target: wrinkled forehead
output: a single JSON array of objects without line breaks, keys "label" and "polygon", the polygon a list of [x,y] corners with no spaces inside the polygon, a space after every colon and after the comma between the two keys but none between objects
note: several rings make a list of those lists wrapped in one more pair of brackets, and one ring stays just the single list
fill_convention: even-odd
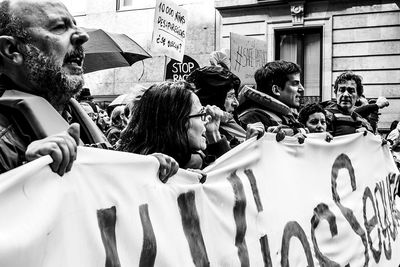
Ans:
[{"label": "wrinkled forehead", "polygon": [[55,0],[11,0],[10,3],[10,10],[16,17],[20,18],[23,23],[25,27],[47,26],[51,21],[59,19],[63,19],[68,18],[73,19],[72,15],[69,12],[62,2]]},{"label": "wrinkled forehead", "polygon": [[355,87],[355,89],[357,85],[355,81],[353,80],[346,80],[344,81],[340,81],[338,85],[338,87]]}]

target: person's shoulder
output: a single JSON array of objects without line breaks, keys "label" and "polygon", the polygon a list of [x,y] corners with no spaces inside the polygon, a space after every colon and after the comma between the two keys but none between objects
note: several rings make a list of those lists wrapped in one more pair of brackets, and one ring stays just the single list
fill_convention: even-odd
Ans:
[{"label": "person's shoulder", "polygon": [[328,101],[323,101],[318,103],[322,108],[326,110],[330,110],[337,109],[337,103],[335,101],[331,100],[326,100]]},{"label": "person's shoulder", "polygon": [[258,107],[253,107],[246,110],[239,115],[239,120],[242,124],[242,126],[247,124],[259,122],[263,123],[266,128],[271,126],[275,126],[279,124],[279,117],[275,114],[276,118],[273,117],[270,112]]}]

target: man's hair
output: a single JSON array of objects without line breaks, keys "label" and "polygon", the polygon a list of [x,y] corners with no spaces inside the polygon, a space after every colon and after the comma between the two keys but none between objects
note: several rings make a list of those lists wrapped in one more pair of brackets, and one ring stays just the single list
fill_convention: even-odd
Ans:
[{"label": "man's hair", "polygon": [[357,75],[351,71],[346,71],[338,76],[335,81],[334,86],[334,91],[335,95],[337,93],[338,85],[347,81],[354,80],[356,83],[356,91],[358,96],[361,96],[363,93],[362,77],[358,75]]},{"label": "man's hair", "polygon": [[326,111],[317,103],[312,103],[307,105],[300,110],[298,119],[300,123],[301,123],[305,126],[307,121],[309,118],[309,116],[315,113],[323,113],[325,116],[326,118]]},{"label": "man's hair", "polygon": [[272,96],[272,86],[276,85],[283,89],[285,85],[288,80],[288,75],[293,74],[301,73],[301,67],[295,63],[281,60],[277,60],[279,61],[268,62],[265,66],[261,68],[256,71],[254,76],[257,86],[257,90]]},{"label": "man's hair", "polygon": [[188,82],[178,81],[180,82],[164,82],[151,86],[143,95],[139,102],[134,106],[131,114],[131,118],[127,127],[121,136],[121,141],[119,150],[147,155],[156,152],[163,153],[172,157],[183,167],[190,160],[191,154],[187,132],[189,125],[189,117],[192,106],[192,96],[194,89]]},{"label": "man's hair", "polygon": [[0,3],[0,36],[5,35],[12,36],[18,39],[24,43],[27,43],[30,39],[30,35],[26,29],[23,25],[23,23],[20,18],[17,17],[10,13],[10,2],[9,0],[5,0],[1,2]]}]

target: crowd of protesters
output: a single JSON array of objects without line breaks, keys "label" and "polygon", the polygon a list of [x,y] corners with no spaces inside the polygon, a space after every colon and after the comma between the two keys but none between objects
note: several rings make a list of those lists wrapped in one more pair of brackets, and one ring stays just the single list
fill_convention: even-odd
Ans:
[{"label": "crowd of protesters", "polygon": [[[390,104],[384,97],[368,101],[364,95],[362,77],[350,71],[346,71],[338,76],[334,84],[335,99],[327,101],[300,106],[304,91],[301,81],[301,69],[297,64],[280,60],[270,62],[255,72],[256,86],[242,85],[240,79],[229,70],[225,55],[221,52],[212,52],[210,61],[211,65],[196,69],[183,81],[168,81],[155,84],[148,89],[141,92],[141,100],[114,108],[108,127],[102,127],[99,121],[100,116],[94,116],[93,119],[106,135],[110,143],[118,150],[141,154],[159,152],[173,157],[182,168],[201,169],[208,165],[221,155],[250,137],[255,136],[259,137],[266,131],[276,133],[277,140],[281,141],[286,136],[296,136],[302,143],[309,133],[326,133],[326,140],[331,141],[333,137],[360,132],[377,134],[378,111]],[[394,127],[388,137],[389,143],[396,158],[400,139],[399,129]],[[80,102],[83,106],[87,106],[87,99]]]},{"label": "crowd of protesters", "polygon": [[[334,84],[335,100],[307,105],[301,109],[301,100],[304,94],[304,89],[301,83],[301,69],[297,64],[280,60],[267,63],[255,72],[255,86],[242,85],[240,79],[230,71],[227,56],[221,52],[212,52],[210,60],[210,65],[194,70],[185,81],[167,81],[155,84],[143,91],[140,100],[108,110],[100,109],[87,88],[82,88],[84,82],[82,64],[84,53],[82,46],[88,39],[88,34],[75,25],[74,19],[61,2],[45,0],[35,1],[1,1],[0,6],[0,42],[1,70],[0,83],[2,92],[12,89],[43,97],[71,124],[68,131],[37,140],[22,131],[15,122],[0,113],[0,147],[1,173],[44,155],[53,157],[52,170],[61,175],[70,170],[75,159],[80,136],[79,125],[75,123],[70,112],[70,101],[73,96],[80,102],[82,108],[105,135],[116,150],[155,156],[160,163],[159,174],[163,182],[175,173],[178,167],[199,170],[212,163],[215,159],[247,139],[254,137],[260,138],[266,131],[275,133],[278,142],[288,136],[296,136],[301,143],[308,133],[326,132],[327,142],[337,136],[360,132],[377,133],[378,110],[390,105],[384,96],[369,102],[365,99],[361,77],[350,71],[340,74]],[[395,127],[388,137],[393,151],[397,151],[400,140],[399,127]],[[23,10],[46,14],[42,20],[37,16],[28,16]],[[62,29],[51,26],[58,23],[63,25]],[[58,18],[59,21],[46,21],[51,17]]]}]

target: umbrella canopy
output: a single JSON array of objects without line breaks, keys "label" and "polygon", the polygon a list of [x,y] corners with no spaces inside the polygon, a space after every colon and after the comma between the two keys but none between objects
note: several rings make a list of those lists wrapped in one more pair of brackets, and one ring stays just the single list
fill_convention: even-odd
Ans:
[{"label": "umbrella canopy", "polygon": [[85,51],[85,58],[83,66],[84,70],[84,73],[88,73],[105,69],[129,66],[138,61],[151,57],[143,48],[125,34],[110,33],[102,30],[103,29],[91,29],[83,28],[88,34],[90,38],[88,42],[84,43],[83,47]]}]

